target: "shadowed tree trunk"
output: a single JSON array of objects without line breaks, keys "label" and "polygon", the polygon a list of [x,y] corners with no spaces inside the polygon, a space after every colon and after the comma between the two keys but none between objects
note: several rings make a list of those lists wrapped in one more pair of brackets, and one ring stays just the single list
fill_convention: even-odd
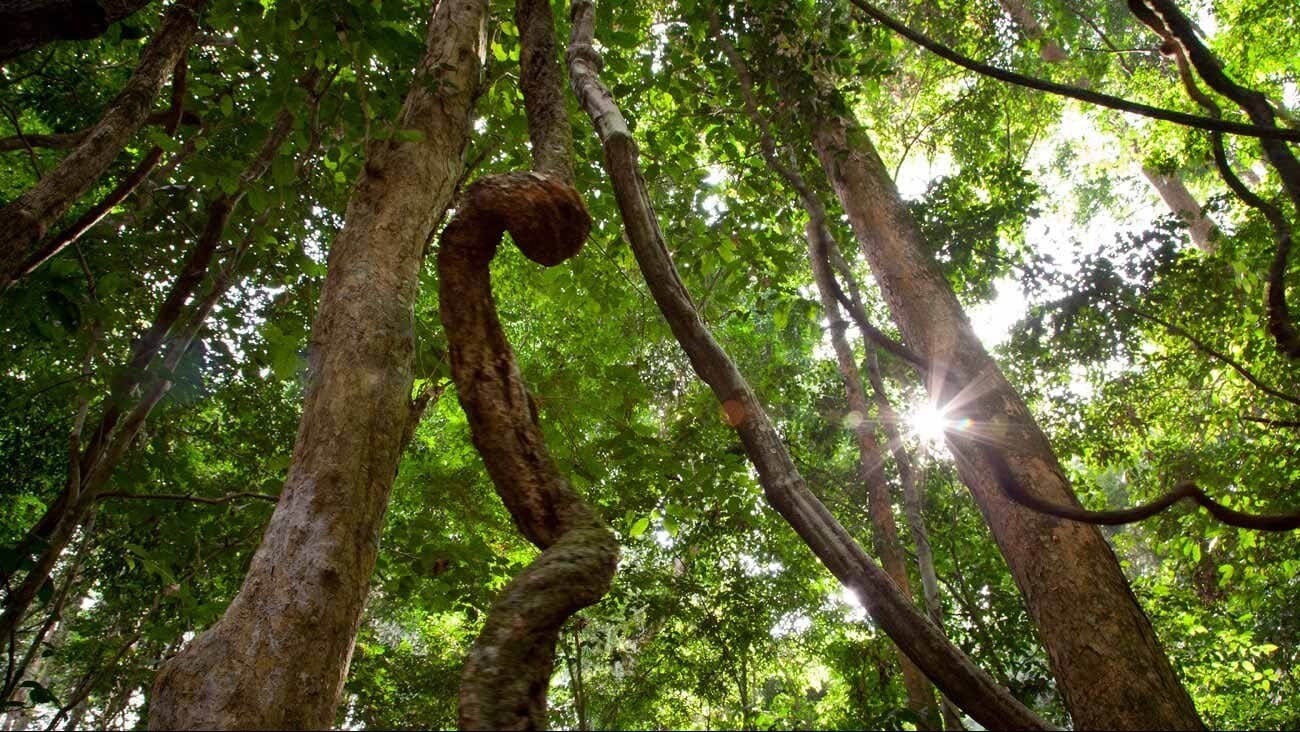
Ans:
[{"label": "shadowed tree trunk", "polygon": [[1062,505],[1079,505],[1048,442],[1023,403],[976,338],[951,287],[927,253],[919,231],[865,132],[846,115],[805,113],[819,157],[841,201],[882,292],[907,343],[930,364],[927,386],[933,402],[953,419],[970,418],[972,427],[960,432],[950,431],[947,438],[961,475],[983,513],[1036,622],[1076,728],[1148,729],[1200,729],[1202,724],[1126,581],[1111,549],[1094,526],[1055,519],[1020,506],[1004,495],[978,442],[991,443],[1004,455],[1022,486],[1044,499]]},{"label": "shadowed tree trunk", "polygon": [[149,724],[153,729],[324,728],[332,726],[376,556],[382,519],[396,470],[409,413],[412,381],[412,310],[425,243],[449,203],[461,172],[485,44],[485,0],[441,0],[432,13],[425,50],[396,126],[421,131],[421,139],[375,141],[348,206],[345,223],[331,246],[328,270],[311,336],[311,375],[286,485],[241,589],[222,618],[162,667],[153,687]]},{"label": "shadowed tree trunk", "polygon": [[460,692],[459,724],[462,729],[541,729],[547,726],[547,695],[559,633],[571,615],[605,596],[618,563],[618,544],[598,513],[577,494],[559,472],[547,450],[534,407],[496,313],[488,268],[506,229],[527,257],[546,266],[557,265],[580,251],[592,224],[573,182],[572,135],[565,106],[561,70],[556,57],[555,29],[549,0],[517,0],[515,13],[521,41],[521,81],[536,172],[493,175],[472,184],[457,206],[457,214],[443,233],[438,254],[441,316],[450,349],[451,372],[477,448],[500,495],[520,530],[542,553],[501,591],[466,661]]},{"label": "shadowed tree trunk", "polygon": [[594,45],[594,8],[591,0],[576,0],[571,4],[572,30],[568,55],[571,83],[603,146],[604,166],[613,187],[630,245],[651,293],[697,374],[712,389],[730,426],[735,428],[769,501],[836,578],[858,594],[874,620],[934,683],[977,721],[989,728],[1043,729],[1049,727],[979,669],[915,608],[883,569],[868,557],[808,488],[757,397],[702,320],[679,277],[666,246],[640,169],[638,148],[625,119],[598,75],[602,60]]},{"label": "shadowed tree trunk", "polygon": [[143,51],[138,65],[123,89],[109,104],[98,122],[72,151],[30,189],[0,210],[0,292],[8,288],[36,252],[47,230],[83,194],[92,187],[147,119],[152,105],[168,76],[189,47],[207,0],[177,0],[168,9],[155,35]]},{"label": "shadowed tree trunk", "polygon": [[54,41],[92,39],[101,35],[114,23],[132,14],[147,4],[149,0],[4,0],[0,5],[0,64],[10,59]]}]

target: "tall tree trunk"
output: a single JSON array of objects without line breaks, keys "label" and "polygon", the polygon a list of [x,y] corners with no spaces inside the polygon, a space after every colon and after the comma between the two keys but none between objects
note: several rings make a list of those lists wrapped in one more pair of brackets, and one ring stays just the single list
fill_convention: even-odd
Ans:
[{"label": "tall tree trunk", "polygon": [[10,59],[54,41],[92,39],[101,35],[114,23],[132,14],[147,4],[149,0],[6,0],[0,7],[0,64]]},{"label": "tall tree trunk", "polygon": [[166,12],[157,32],[143,51],[138,65],[123,89],[109,104],[99,121],[76,147],[30,189],[0,210],[0,291],[7,289],[20,274],[24,266],[36,252],[48,228],[101,177],[126,144],[147,120],[152,105],[168,76],[189,47],[198,25],[199,15],[209,0],[177,0]]},{"label": "tall tree trunk", "polygon": [[[809,217],[806,234],[810,265],[828,323],[831,339],[851,415],[857,415],[853,430],[859,452],[859,473],[867,494],[865,504],[871,524],[874,547],[886,571],[905,595],[912,594],[890,499],[888,484],[883,471],[884,457],[869,419],[866,395],[851,347],[845,337],[846,323],[841,316],[840,306],[833,294],[835,287],[829,264],[830,252],[837,247],[828,229],[823,202],[807,185],[797,167],[781,162],[768,122],[758,105],[753,78],[747,64],[721,29],[717,11],[710,14],[711,32],[738,75],[743,103],[749,117],[759,129],[762,151],[769,168],[784,179],[799,195]],[[909,708],[920,718],[924,729],[942,729],[934,699],[934,691],[922,672],[900,650],[898,654]]]},{"label": "tall tree trunk", "polygon": [[1192,242],[1200,251],[1211,255],[1217,248],[1218,226],[1205,213],[1178,173],[1162,173],[1149,166],[1143,165],[1142,174],[1156,191],[1171,213],[1186,226]]},{"label": "tall tree trunk", "polygon": [[[903,593],[911,598],[912,592],[884,471],[884,453],[877,439],[860,373],[852,349],[845,336],[847,325],[841,314],[840,305],[832,293],[834,288],[827,253],[833,244],[823,217],[810,221],[806,233],[813,275],[828,323],[828,328],[840,375],[844,384],[851,422],[858,447],[860,476],[867,489],[867,510],[871,522],[874,548],[885,570]],[[909,708],[920,717],[923,729],[943,729],[932,688],[918,668],[900,652],[900,662]]]},{"label": "tall tree trunk", "polygon": [[536,172],[493,175],[475,182],[458,202],[456,214],[443,233],[437,259],[440,283],[440,312],[450,350],[451,373],[468,420],[472,438],[503,501],[521,532],[543,552],[506,586],[494,604],[465,664],[460,692],[459,724],[462,729],[541,729],[547,727],[547,695],[559,633],[572,614],[600,600],[607,592],[618,561],[618,543],[600,516],[564,479],[547,450],[532,400],[496,314],[488,268],[506,230],[527,257],[546,266],[558,265],[581,250],[592,222],[573,183],[572,134],[566,110],[550,0],[516,0],[516,20],[521,42],[521,82]]},{"label": "tall tree trunk", "polygon": [[[894,457],[903,491],[904,513],[912,539],[922,586],[923,603],[928,616],[942,630],[945,624],[939,597],[938,580],[928,533],[923,514],[925,481],[923,472],[919,472],[904,445],[898,428],[899,418],[885,390],[878,364],[875,346],[869,346],[866,368],[873,391],[873,400],[877,407],[878,418]],[[963,730],[956,708],[944,697],[941,702],[945,730]],[[854,297],[855,304],[860,304],[860,298]]]},{"label": "tall tree trunk", "polygon": [[373,144],[348,207],[345,224],[331,247],[328,270],[312,332],[311,375],[287,482],[242,588],[222,618],[161,668],[153,688],[149,724],[152,729],[323,728],[332,726],[377,552],[379,536],[409,411],[412,381],[412,311],[424,246],[449,203],[461,171],[485,45],[485,0],[439,0],[431,16],[426,49],[396,126],[422,132],[419,141],[389,140]]},{"label": "tall tree trunk", "polygon": [[1064,505],[1079,505],[1048,442],[1024,404],[977,339],[951,287],[926,251],[922,237],[866,133],[845,115],[806,115],[821,162],[841,201],[894,318],[909,345],[930,364],[927,387],[934,402],[954,416],[972,419],[970,431],[949,431],[948,441],[961,475],[983,513],[1036,622],[1076,728],[1138,729],[1143,728],[1198,729],[1203,726],[1134,596],[1109,546],[1095,527],[1041,515],[1014,503],[1003,493],[978,441],[991,442],[1002,452],[1020,484],[1045,500]]},{"label": "tall tree trunk", "polygon": [[594,45],[594,8],[591,0],[576,0],[571,4],[572,28],[569,50],[570,81],[603,146],[605,170],[610,178],[631,247],[655,301],[698,375],[710,387],[754,466],[769,503],[782,515],[834,576],[860,596],[870,614],[902,650],[947,694],[977,721],[989,728],[1046,729],[1047,725],[980,670],[913,606],[911,599],[903,595],[884,570],[868,557],[807,487],[755,393],[704,324],[679,277],[666,246],[641,172],[637,145],[614,99],[597,74],[602,60]]}]

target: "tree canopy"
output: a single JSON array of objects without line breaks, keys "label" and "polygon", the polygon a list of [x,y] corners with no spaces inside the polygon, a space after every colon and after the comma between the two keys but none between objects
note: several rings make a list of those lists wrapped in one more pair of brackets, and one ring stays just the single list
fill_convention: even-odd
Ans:
[{"label": "tree canopy", "polygon": [[[1267,0],[1182,0],[1196,39],[1143,19],[1169,1],[989,0],[738,2],[602,0],[594,7],[594,62],[636,145],[649,210],[702,324],[732,360],[808,488],[868,554],[881,558],[883,525],[893,526],[908,598],[1011,698],[1051,725],[1081,725],[1035,606],[988,506],[976,502],[963,441],[976,443],[1023,483],[1019,432],[973,419],[926,381],[940,357],[906,322],[846,208],[817,120],[855,118],[847,143],[877,151],[937,271],[1043,434],[1083,509],[1127,510],[1191,483],[1231,511],[1292,517],[1300,506],[1300,350],[1291,319],[1300,275],[1288,251],[1300,197],[1292,169],[1300,92],[1300,13]],[[458,70],[435,65],[428,0],[106,3],[102,26],[53,34],[15,21],[0,68],[0,218],[9,284],[0,303],[0,577],[5,585],[6,729],[147,726],[158,668],[228,613],[279,502],[315,500],[301,469],[324,343],[342,330],[366,339],[372,324],[348,314],[326,330],[317,317],[371,186],[432,169],[403,151],[446,149],[447,201],[424,203],[407,302],[382,298],[398,286],[380,265],[353,264],[352,312],[389,314],[408,391],[391,425],[339,418],[365,449],[401,451],[390,493],[374,500],[382,530],[334,721],[346,729],[455,727],[465,665],[502,592],[548,547],[493,480],[444,321],[465,290],[434,262],[476,200],[458,195],[494,175],[545,176],[520,61],[526,35],[513,2],[487,2],[483,57]],[[925,728],[895,642],[783,511],[743,429],[750,402],[724,399],[672,322],[644,263],[606,136],[571,89],[570,3],[554,2],[554,56],[572,178],[592,223],[580,255],[546,269],[504,245],[489,267],[497,317],[518,366],[522,414],[568,487],[620,548],[605,596],[562,622],[544,718],[561,728]],[[1208,727],[1282,729],[1300,727],[1300,537],[1230,523],[1186,500],[1141,521],[1100,528],[1177,679]],[[195,21],[100,172],[67,164],[130,94],[167,24]],[[88,181],[23,245],[20,205],[75,166]],[[463,146],[409,120],[451,109],[459,93],[469,108]],[[808,254],[819,222],[832,249],[823,253],[840,299],[821,293]],[[943,55],[1085,92],[1072,98],[976,72]],[[1206,120],[1192,125],[1099,106],[1092,94]],[[855,409],[845,397],[845,367],[857,372],[870,406]],[[1202,50],[1245,95],[1243,104],[1196,60]],[[879,22],[882,14],[944,51],[939,55]],[[926,688],[947,716],[973,721]],[[858,436],[876,439],[874,464]]]}]

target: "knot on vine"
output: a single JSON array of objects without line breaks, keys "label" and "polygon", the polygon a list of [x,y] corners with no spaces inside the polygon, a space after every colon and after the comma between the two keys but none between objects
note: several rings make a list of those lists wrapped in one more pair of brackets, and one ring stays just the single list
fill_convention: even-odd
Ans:
[{"label": "knot on vine", "polygon": [[502,232],[508,231],[516,244],[528,258],[544,266],[554,266],[577,254],[588,236],[592,222],[579,193],[573,186],[557,177],[537,172],[517,172],[489,176],[474,182],[463,194],[456,219],[449,226],[473,228],[481,236],[473,237],[486,250],[482,253],[491,259]]}]

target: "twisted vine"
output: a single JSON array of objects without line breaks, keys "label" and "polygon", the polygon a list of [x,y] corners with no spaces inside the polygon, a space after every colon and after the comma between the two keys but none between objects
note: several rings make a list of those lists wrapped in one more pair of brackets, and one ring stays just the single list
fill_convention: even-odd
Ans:
[{"label": "twisted vine", "polygon": [[489,266],[506,231],[527,258],[545,266],[556,266],[579,252],[591,228],[591,219],[572,181],[571,132],[563,104],[561,78],[556,62],[553,20],[548,0],[517,0],[516,21],[521,33],[521,76],[536,171],[491,175],[468,186],[442,235],[437,260],[440,283],[440,313],[449,345],[452,378],[469,423],[472,439],[501,498],[522,534],[543,552],[502,591],[468,657],[460,691],[459,725],[463,729],[538,729],[546,724],[546,698],[559,633],[570,615],[602,599],[617,568],[619,544],[596,510],[579,496],[560,473],[546,447],[532,399],[522,379],[514,354],[499,322],[491,287]]}]

